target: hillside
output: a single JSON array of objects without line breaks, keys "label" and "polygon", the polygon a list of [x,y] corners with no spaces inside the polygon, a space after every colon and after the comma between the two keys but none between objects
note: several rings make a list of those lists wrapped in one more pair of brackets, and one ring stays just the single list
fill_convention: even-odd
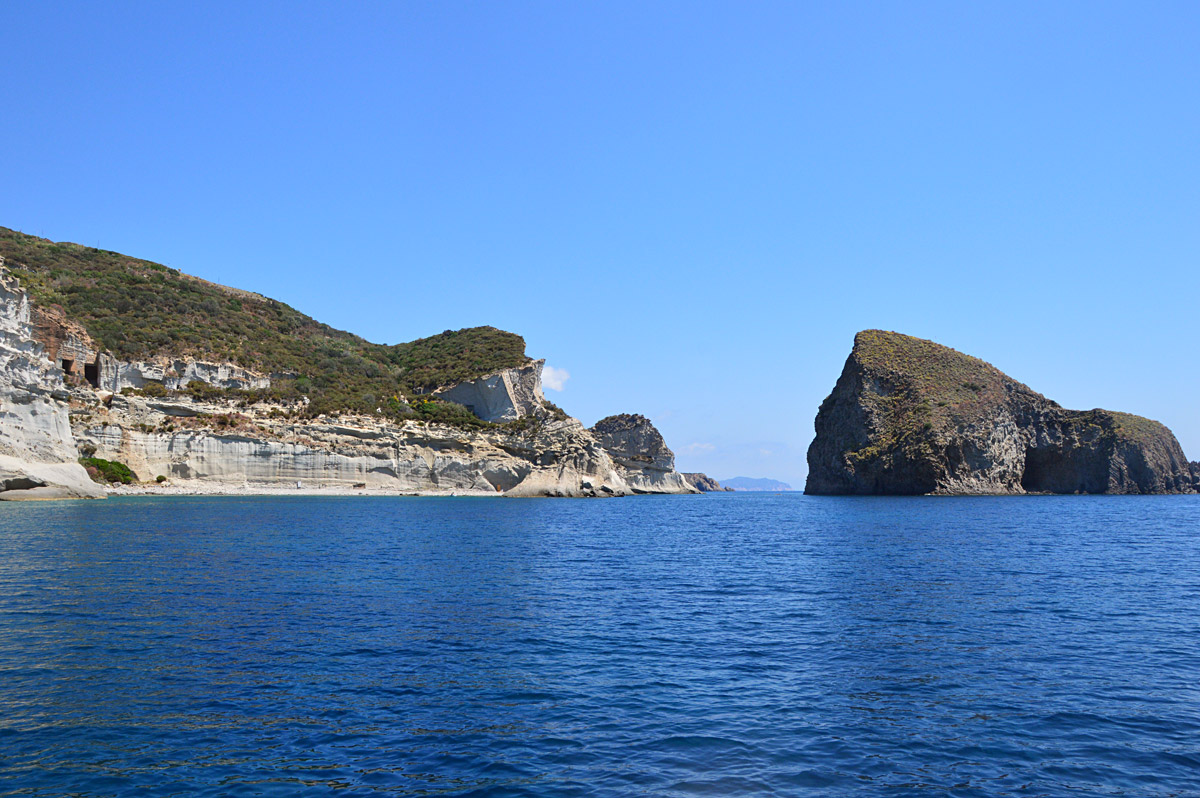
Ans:
[{"label": "hillside", "polygon": [[287,375],[273,380],[272,392],[280,398],[307,393],[312,414],[344,410],[371,413],[390,397],[410,398],[434,389],[526,363],[524,339],[489,326],[450,331],[399,345],[376,345],[348,332],[334,329],[278,301],[190,276],[161,264],[77,244],[53,242],[0,227],[0,257],[39,307],[61,306],[68,318],[82,325],[97,344],[123,360],[143,360],[167,356],[189,356],[210,361],[229,362],[267,374]]},{"label": "hillside", "polygon": [[901,494],[946,493],[1137,493],[1194,492],[1196,479],[1172,433],[1162,424],[1138,416],[1099,409],[1084,411],[1069,411],[983,361],[934,342],[892,332],[869,330],[860,333],[834,390],[821,406],[816,419],[816,437],[809,450],[808,493]]}]

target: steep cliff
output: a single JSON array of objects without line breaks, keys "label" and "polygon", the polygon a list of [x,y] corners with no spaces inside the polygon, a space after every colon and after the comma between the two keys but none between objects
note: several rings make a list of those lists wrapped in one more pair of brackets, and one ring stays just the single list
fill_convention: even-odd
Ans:
[{"label": "steep cliff", "polygon": [[590,430],[620,469],[625,480],[636,493],[696,493],[701,492],[674,470],[674,455],[650,420],[643,416],[634,414],[620,414],[601,419]]},{"label": "steep cliff", "polygon": [[102,494],[79,463],[69,421],[68,393],[60,370],[47,360],[41,346],[34,340],[29,299],[17,282],[5,273],[0,258],[0,499],[93,497]]},{"label": "steep cliff", "polygon": [[984,362],[936,343],[891,332],[870,330],[859,333],[837,384],[818,412],[815,438],[808,452],[809,474],[805,491],[814,494],[871,494],[1182,493],[1197,492],[1194,466],[1188,463],[1174,435],[1162,424],[1132,415],[1103,410],[1069,411]]},{"label": "steep cliff", "polygon": [[544,359],[533,361],[521,367],[507,369],[436,391],[435,396],[464,406],[482,420],[494,423],[513,421],[529,415],[542,407],[545,401],[541,383],[541,374],[545,363]]}]

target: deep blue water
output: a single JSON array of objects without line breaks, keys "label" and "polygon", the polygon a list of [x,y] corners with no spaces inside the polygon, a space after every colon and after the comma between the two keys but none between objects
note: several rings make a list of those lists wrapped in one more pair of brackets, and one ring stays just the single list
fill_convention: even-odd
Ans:
[{"label": "deep blue water", "polygon": [[1200,786],[1200,497],[1078,497],[862,499],[743,494],[601,500],[310,498],[113,499],[88,503],[0,504],[0,795],[468,795],[491,796],[756,795],[887,796],[1198,795]]}]

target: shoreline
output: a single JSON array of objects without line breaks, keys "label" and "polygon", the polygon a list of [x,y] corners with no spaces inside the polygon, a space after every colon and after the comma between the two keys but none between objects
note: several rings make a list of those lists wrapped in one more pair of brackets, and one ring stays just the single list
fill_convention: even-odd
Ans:
[{"label": "shoreline", "polygon": [[298,496],[336,496],[415,497],[503,497],[501,492],[475,491],[465,489],[449,490],[425,490],[377,487],[357,488],[341,486],[311,486],[295,487],[260,485],[215,484],[199,485],[157,485],[124,485],[117,487],[109,486],[104,489],[106,497],[131,496]]}]

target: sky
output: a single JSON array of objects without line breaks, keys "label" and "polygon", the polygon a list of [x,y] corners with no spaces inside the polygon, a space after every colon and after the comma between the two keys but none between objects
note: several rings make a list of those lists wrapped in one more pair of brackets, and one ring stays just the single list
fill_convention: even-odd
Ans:
[{"label": "sky", "polygon": [[1200,233],[1200,6],[1193,3],[796,3],[792,2],[234,3],[5,3],[0,20],[5,31],[0,225],[44,237],[115,250],[279,299],[324,322],[386,344],[469,326],[492,325],[524,335],[529,355],[548,359],[547,396],[589,425],[612,412],[643,413],[661,429],[682,470],[780,479],[802,487],[816,410],[836,380],[858,329],[883,328],[929,338],[982,358],[1067,407],[1119,409],[1155,418],[1173,428],[1190,458],[1200,459],[1197,359]]}]

